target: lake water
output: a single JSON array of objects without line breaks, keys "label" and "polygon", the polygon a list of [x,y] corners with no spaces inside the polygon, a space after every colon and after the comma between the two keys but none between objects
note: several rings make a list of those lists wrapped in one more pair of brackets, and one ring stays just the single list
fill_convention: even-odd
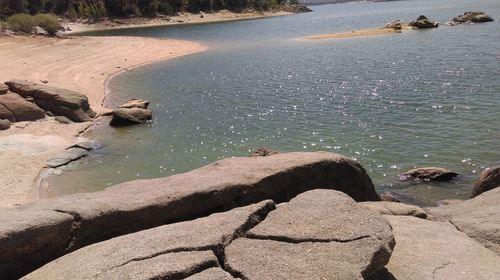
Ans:
[{"label": "lake water", "polygon": [[[379,27],[395,19],[410,21],[422,14],[442,23],[468,10],[482,10],[500,20],[500,0],[425,0],[373,3],[353,3],[313,6],[314,12],[283,17],[211,24],[122,30],[102,32],[98,35],[119,35],[182,39],[198,41],[209,47],[205,52],[143,67],[124,73],[111,80],[109,106],[116,106],[131,98],[145,98],[151,101],[154,119],[150,124],[125,128],[110,128],[105,120],[86,135],[99,141],[99,148],[87,158],[66,168],[62,174],[48,177],[49,188],[42,196],[54,196],[78,192],[96,191],[120,182],[142,178],[162,177],[191,170],[222,158],[246,155],[257,147],[267,147],[280,151],[330,151],[356,158],[367,170],[380,193],[387,190],[397,193],[404,201],[430,206],[441,198],[468,198],[474,180],[484,167],[500,164],[498,117],[500,101],[500,22],[480,24],[465,24],[453,27],[441,26],[437,29],[352,39],[312,41],[300,40],[301,36]],[[463,175],[450,183],[428,184],[398,183],[397,175],[413,167],[444,166]]]}]

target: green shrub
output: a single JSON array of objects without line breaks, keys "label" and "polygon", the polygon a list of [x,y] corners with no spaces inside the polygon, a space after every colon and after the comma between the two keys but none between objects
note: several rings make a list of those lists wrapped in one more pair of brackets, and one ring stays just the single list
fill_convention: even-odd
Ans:
[{"label": "green shrub", "polygon": [[17,32],[31,33],[32,32],[33,24],[33,16],[23,13],[19,13],[21,14],[16,14],[11,16],[7,18],[7,24],[10,29]]},{"label": "green shrub", "polygon": [[35,14],[33,21],[34,25],[38,26],[44,29],[50,34],[54,34],[58,31],[61,26],[59,20],[55,15],[49,14],[37,14],[36,16]]}]

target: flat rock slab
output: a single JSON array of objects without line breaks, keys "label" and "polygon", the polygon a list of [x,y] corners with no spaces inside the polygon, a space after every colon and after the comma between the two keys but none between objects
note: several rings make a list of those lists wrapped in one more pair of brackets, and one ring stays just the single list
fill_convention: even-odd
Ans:
[{"label": "flat rock slab", "polygon": [[[244,235],[246,231],[265,218],[267,214],[275,208],[273,201],[265,201],[260,203],[217,214],[191,221],[167,225],[122,236],[88,246],[60,258],[27,275],[24,279],[134,279],[132,272],[145,272],[139,279],[152,279],[150,273],[154,274],[158,279],[169,276],[174,272],[185,277],[194,274],[193,271],[200,272],[210,267],[217,267],[218,263],[215,254],[223,251],[223,247],[234,239]],[[194,254],[203,251],[203,254]]]},{"label": "flat rock slab", "polygon": [[432,207],[424,209],[430,214],[432,219],[443,221],[449,221],[461,231],[465,233],[479,242],[484,246],[494,251],[500,256],[500,187],[481,194],[472,199],[461,202],[439,207]]},{"label": "flat rock slab", "polygon": [[77,160],[87,155],[88,151],[86,149],[78,148],[70,148],[59,154],[53,158],[47,161],[47,166],[51,168],[55,168],[66,165],[73,161]]},{"label": "flat rock slab", "polygon": [[314,190],[302,194],[293,199],[288,203],[282,204],[261,223],[248,232],[247,238],[234,241],[226,249],[227,264],[231,270],[236,271],[248,279],[361,279],[370,275],[382,268],[389,260],[394,244],[394,239],[390,225],[381,215],[366,208],[360,206],[348,196],[340,192],[332,190]]},{"label": "flat rock slab", "polygon": [[413,216],[426,219],[427,213],[421,208],[417,206],[405,204],[403,203],[382,201],[380,202],[360,202],[359,204],[371,210],[379,213],[383,215],[396,215],[409,216]]},{"label": "flat rock slab", "polygon": [[46,256],[46,251],[54,252],[62,255],[66,249],[68,239],[70,238],[74,220],[72,216],[67,214],[51,211],[19,211],[7,209],[1,209],[0,214],[0,242],[0,279],[15,279],[33,269],[38,267],[51,260],[51,256]]},{"label": "flat rock slab", "polygon": [[396,240],[396,245],[387,268],[395,279],[416,280],[426,279],[445,280],[453,279],[460,280],[478,279],[491,280],[497,279],[500,274],[500,258],[495,254],[461,232],[448,222],[437,222],[406,216],[386,216],[392,226]]}]

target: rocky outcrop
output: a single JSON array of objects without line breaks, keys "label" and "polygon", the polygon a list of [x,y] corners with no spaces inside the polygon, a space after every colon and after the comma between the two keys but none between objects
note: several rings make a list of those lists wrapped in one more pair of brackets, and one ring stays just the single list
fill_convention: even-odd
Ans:
[{"label": "rocky outcrop", "polygon": [[410,26],[421,29],[433,28],[437,28],[439,24],[439,23],[434,22],[429,20],[426,16],[422,15],[416,19],[416,20],[409,23]]},{"label": "rocky outcrop", "polygon": [[250,157],[268,156],[269,156],[279,153],[268,148],[262,147],[260,148],[258,148],[250,154]]},{"label": "rocky outcrop", "polygon": [[136,108],[119,108],[112,111],[112,118],[110,122],[110,126],[125,126],[135,124],[139,124],[144,123],[148,120],[152,119],[152,111],[148,109]]},{"label": "rocky outcrop", "polygon": [[480,194],[487,191],[491,190],[495,188],[500,187],[500,167],[497,167],[493,168],[489,168],[483,171],[480,175],[474,186],[472,194],[472,197],[475,197]]},{"label": "rocky outcrop", "polygon": [[[267,157],[254,157],[228,158],[190,172],[153,180],[141,180],[120,184],[95,193],[86,193],[38,201],[21,207],[17,211],[54,211],[70,214],[74,219],[71,235],[61,237],[67,244],[65,254],[85,246],[114,237],[174,222],[187,220],[269,199],[279,203],[287,201],[299,194],[316,188],[334,189],[344,192],[357,201],[379,200],[371,180],[359,163],[340,155],[323,152],[314,153],[282,153]],[[61,256],[61,252],[48,249],[43,252],[46,259],[54,259]],[[17,238],[14,231],[10,237]]]},{"label": "rocky outcrop", "polygon": [[394,239],[391,228],[387,221],[378,214],[360,206],[345,194],[331,190],[313,190],[300,195],[293,199],[288,203],[281,205],[262,222],[248,232],[246,238],[237,239],[226,248],[226,263],[230,271],[235,271],[245,279],[360,279],[368,277],[386,265],[389,260],[394,244]]},{"label": "rocky outcrop", "polygon": [[452,22],[458,23],[475,22],[489,22],[494,20],[491,17],[480,11],[470,11],[463,14],[453,18]]},{"label": "rocky outcrop", "polygon": [[451,171],[447,169],[438,167],[426,167],[422,168],[419,168],[408,171],[405,173],[400,175],[400,181],[412,180],[435,181],[448,181],[459,175],[459,174]]},{"label": "rocky outcrop", "polygon": [[368,208],[373,211],[377,212],[383,215],[412,216],[425,219],[427,217],[427,213],[424,210],[417,206],[402,203],[392,202],[380,201],[382,202],[361,202],[360,205]]},{"label": "rocky outcrop", "polygon": [[88,246],[58,259],[29,274],[21,279],[50,279],[54,280],[79,279],[183,279],[201,272],[210,268],[220,268],[224,266],[224,247],[235,239],[243,235],[251,228],[264,219],[269,212],[276,208],[272,201],[265,201],[259,203],[191,221],[167,225],[122,236]]},{"label": "rocky outcrop", "polygon": [[410,280],[433,279],[439,280],[460,279],[497,279],[500,274],[500,257],[471,239],[465,234],[459,231],[451,224],[447,222],[438,222],[406,216],[385,216],[389,221],[392,227],[396,241],[396,245],[387,267],[386,277],[379,277],[379,279],[401,279]]},{"label": "rocky outcrop", "polygon": [[22,80],[13,80],[5,83],[11,91],[17,93],[25,98],[33,98],[35,103],[41,108],[46,111],[50,111],[56,115],[61,115],[66,117],[75,122],[81,122],[90,121],[96,116],[95,112],[91,109],[86,96],[77,92],[65,89],[57,88]]},{"label": "rocky outcrop", "polygon": [[66,243],[71,234],[74,220],[71,215],[52,211],[20,211],[5,209],[1,209],[0,214],[0,246],[1,250],[0,257],[0,279],[16,279],[34,269],[53,259],[55,255],[60,255],[64,254],[67,245]]},{"label": "rocky outcrop", "polygon": [[0,119],[0,130],[6,130],[10,128],[11,124],[9,120]]},{"label": "rocky outcrop", "polygon": [[26,100],[18,94],[10,92],[5,93],[0,95],[0,119],[6,119],[12,122],[25,121],[32,121],[45,118],[45,112],[40,108],[36,105]]},{"label": "rocky outcrop", "polygon": [[497,213],[500,213],[500,187],[481,194],[472,199],[439,207],[424,208],[430,214],[430,218],[440,221],[446,221],[452,223],[457,229],[478,241],[484,246],[495,252],[500,256],[500,215]]}]

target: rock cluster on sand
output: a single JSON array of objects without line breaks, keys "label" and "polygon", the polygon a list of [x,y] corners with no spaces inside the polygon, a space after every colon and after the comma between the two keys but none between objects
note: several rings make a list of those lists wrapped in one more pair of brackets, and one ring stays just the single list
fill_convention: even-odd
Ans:
[{"label": "rock cluster on sand", "polygon": [[413,27],[422,29],[431,28],[437,28],[439,24],[439,23],[434,22],[429,20],[426,16],[422,15],[416,19],[416,20],[409,23],[409,25]]},{"label": "rock cluster on sand", "polygon": [[459,175],[459,174],[451,171],[445,168],[435,167],[422,167],[424,168],[419,168],[408,171],[400,175],[400,180],[403,181],[412,180],[435,181],[448,181]]},{"label": "rock cluster on sand", "polygon": [[4,119],[11,122],[26,121],[32,121],[45,118],[45,112],[35,104],[28,101],[19,95],[15,93],[7,91],[3,91],[0,95],[0,119]]},{"label": "rock cluster on sand", "polygon": [[144,123],[152,118],[152,111],[148,109],[149,101],[141,99],[133,99],[120,106],[112,111],[112,118],[110,122],[110,126],[126,126],[128,125]]},{"label": "rock cluster on sand", "polygon": [[491,17],[480,11],[470,11],[463,14],[453,18],[452,22],[457,23],[476,22],[476,23],[485,22],[490,22],[494,20]]},{"label": "rock cluster on sand", "polygon": [[64,116],[75,122],[81,122],[90,121],[97,115],[90,107],[87,96],[74,91],[38,84],[32,82],[21,80],[13,80],[5,83],[9,88],[9,90],[21,96],[25,99],[32,99],[34,103],[40,108],[46,111],[49,111],[55,115],[59,115]]}]

